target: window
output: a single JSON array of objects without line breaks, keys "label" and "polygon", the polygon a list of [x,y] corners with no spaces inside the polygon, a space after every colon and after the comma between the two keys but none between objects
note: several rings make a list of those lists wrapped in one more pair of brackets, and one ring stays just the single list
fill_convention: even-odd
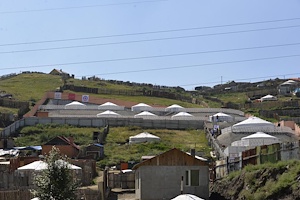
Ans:
[{"label": "window", "polygon": [[200,183],[199,176],[199,170],[188,170],[187,172],[186,170],[185,177],[185,184],[188,186],[199,186],[199,181]]}]

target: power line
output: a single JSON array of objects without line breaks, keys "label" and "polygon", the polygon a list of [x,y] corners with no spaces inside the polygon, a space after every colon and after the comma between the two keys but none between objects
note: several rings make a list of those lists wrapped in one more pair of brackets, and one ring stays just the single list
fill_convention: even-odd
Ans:
[{"label": "power line", "polygon": [[[95,75],[103,76],[108,75],[120,74],[133,73],[145,72],[154,71],[158,71],[174,69],[190,68],[206,66],[218,65],[227,64],[231,64],[247,62],[259,61],[266,60],[280,59],[284,58],[299,57],[300,55],[300,54],[296,54],[298,55],[292,55],[278,56],[272,57],[258,58],[242,60],[230,61],[221,62],[209,63],[202,64],[188,65],[173,67],[152,68],[148,69],[136,70],[126,71],[112,72],[108,73],[96,74]],[[90,75],[85,75],[88,76],[92,76]]]},{"label": "power line", "polygon": [[[128,73],[146,72],[149,71],[159,71],[173,69],[189,68],[205,66],[219,65],[226,64],[230,64],[248,62],[259,61],[266,60],[270,60],[286,58],[299,57],[300,55],[300,54],[297,54],[293,55],[287,55],[270,57],[260,58],[256,58],[243,60],[229,61],[210,63],[198,64],[192,65],[188,65],[173,67],[167,67],[153,68],[140,70],[124,71],[107,73],[88,75],[84,76],[102,75],[123,74]],[[79,62],[59,63],[52,64],[36,65],[20,67],[13,67],[1,68],[0,70],[18,69],[31,68],[40,68],[54,66],[65,66],[72,65],[87,64],[91,64],[103,62],[103,60],[97,60],[93,61],[83,61]]]},{"label": "power line", "polygon": [[101,7],[114,6],[125,5],[134,4],[149,3],[154,2],[169,1],[167,0],[149,0],[147,1],[138,1],[134,2],[120,3],[102,4],[95,5],[83,6],[64,7],[58,8],[54,8],[40,9],[26,10],[8,11],[4,11],[0,12],[0,14],[10,14],[23,13],[38,12],[51,11],[66,10],[75,9],[90,8]]},{"label": "power line", "polygon": [[[234,79],[234,81],[243,81],[251,79],[253,80],[257,79],[261,79],[272,78],[277,77],[284,76],[299,75],[300,73],[298,72],[296,73],[284,74],[276,75],[268,76],[256,77],[246,78],[238,79]],[[219,82],[220,81],[216,81],[212,82],[208,82],[196,83],[190,84],[178,85],[183,87],[186,86],[204,85],[213,84],[218,84]],[[231,80],[226,80],[226,82],[229,81]]]},{"label": "power line", "polygon": [[[300,54],[297,54],[293,55],[288,55],[271,57],[259,58],[232,61],[220,62],[201,64],[189,65],[173,67],[154,68],[141,70],[124,71],[107,73],[97,74],[94,75],[107,75],[118,74],[133,73],[142,72],[153,71],[157,71],[173,69],[190,68],[204,66],[218,65],[225,64],[230,64],[246,62],[269,60],[286,58],[299,57],[300,55]],[[98,61],[85,61],[79,62],[59,63],[53,64],[37,65],[21,67],[15,67],[1,68],[0,70],[16,69],[31,68],[40,68],[52,66],[66,66],[70,65],[89,64],[103,62],[102,60]],[[87,75],[85,76],[89,76],[91,75]]]},{"label": "power line", "polygon": [[[236,48],[228,49],[212,50],[208,51],[190,52],[184,53],[168,54],[158,55],[146,56],[136,57],[120,58],[110,59],[100,60],[96,61],[99,63],[104,62],[115,62],[120,61],[137,60],[144,59],[159,58],[168,57],[181,56],[192,55],[203,54],[214,53],[229,52],[233,51],[250,50],[256,49],[273,48],[278,47],[293,46],[300,45],[300,43],[290,43],[286,44],[282,44],[270,45],[260,46],[248,47]],[[0,54],[7,53],[5,52],[0,52]]]},{"label": "power line", "polygon": [[[70,41],[87,40],[104,38],[119,37],[128,36],[141,35],[154,34],[161,33],[176,32],[185,31],[196,30],[205,29],[216,28],[229,27],[236,26],[249,25],[258,24],[269,23],[286,21],[299,20],[300,18],[291,18],[289,19],[284,19],[274,20],[264,21],[252,22],[240,23],[232,24],[218,25],[202,27],[197,27],[178,29],[163,30],[157,31],[140,32],[134,33],[116,34],[110,35],[94,36],[88,37],[70,38],[64,39],[50,40],[38,41],[24,42],[16,43],[12,43],[0,44],[0,46],[14,46],[18,45],[39,44],[44,43],[65,42]],[[285,28],[299,27],[299,25],[294,26],[280,27],[271,28],[248,30],[251,31],[278,29]],[[203,36],[215,35],[218,34],[218,33],[214,34],[203,34]],[[228,33],[224,33],[227,34],[232,33],[230,32]],[[246,31],[241,31],[244,32]]]},{"label": "power line", "polygon": [[[17,53],[31,52],[40,51],[59,50],[66,49],[80,48],[91,47],[109,45],[129,44],[132,43],[148,42],[159,41],[170,40],[179,39],[192,38],[196,37],[211,36],[219,35],[232,34],[241,33],[258,31],[273,30],[285,28],[291,28],[300,27],[300,25],[296,25],[294,26],[276,27],[270,28],[256,29],[239,31],[235,31],[219,33],[204,34],[198,35],[171,37],[160,38],[150,39],[136,40],[119,42],[101,43],[97,44],[79,45],[70,46],[58,47],[47,48],[31,49],[22,50],[6,51],[0,52],[0,54]],[[293,45],[297,45],[300,43],[297,43],[293,44],[285,44],[288,46]],[[256,47],[259,48],[261,47]]]},{"label": "power line", "polygon": [[[107,73],[88,75],[77,76],[75,77],[90,76],[101,76],[118,74],[133,73],[145,72],[154,71],[158,71],[174,69],[190,68],[208,66],[227,64],[233,64],[237,63],[250,62],[268,60],[279,59],[296,57],[300,57],[300,53],[295,55],[289,55],[270,57],[241,60],[229,61],[221,62],[209,63],[190,65],[188,65],[173,67],[155,68],[139,70],[123,71]],[[16,69],[33,68],[40,68],[52,66],[65,66],[70,65],[87,64],[91,64],[99,62],[97,61],[86,61],[84,62],[77,62],[67,63],[53,64],[37,65],[33,66],[17,67],[1,68],[0,70]],[[274,77],[283,76],[283,75],[273,75],[275,76],[256,77],[240,79],[236,79],[236,81],[246,80],[253,79],[258,79]],[[219,81],[215,81],[217,82],[209,82],[181,85],[180,86],[202,85],[203,85],[219,83]],[[294,73],[292,74],[284,74],[285,77],[286,76],[291,75],[300,74],[300,73]]]}]

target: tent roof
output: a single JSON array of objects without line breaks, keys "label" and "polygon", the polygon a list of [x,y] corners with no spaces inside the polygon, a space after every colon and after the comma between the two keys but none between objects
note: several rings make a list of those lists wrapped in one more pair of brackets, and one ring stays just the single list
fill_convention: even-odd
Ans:
[{"label": "tent roof", "polygon": [[140,113],[135,115],[136,116],[158,116],[152,113],[147,111],[144,111]]},{"label": "tent roof", "polygon": [[[208,161],[208,160],[202,157],[195,155],[195,158],[202,161]],[[185,152],[189,155],[191,155],[191,153],[189,152]]]},{"label": "tent roof", "polygon": [[184,108],[182,106],[175,104],[172,105],[167,107],[168,108]]},{"label": "tent roof", "polygon": [[29,164],[18,168],[18,170],[34,170],[38,171],[39,170],[43,170],[47,168],[47,163],[43,161],[35,161]]},{"label": "tent roof", "polygon": [[77,101],[74,101],[68,104],[66,104],[66,106],[75,105],[81,106],[85,106],[86,105]]},{"label": "tent roof", "polygon": [[261,138],[259,139],[267,138],[271,138],[276,139],[277,137],[272,136],[268,134],[261,132],[257,132],[255,133],[245,137],[241,138],[241,140],[248,139],[257,139]]},{"label": "tent roof", "polygon": [[42,147],[40,146],[27,146],[25,147],[14,147],[14,149],[21,150],[38,150],[36,151],[42,150]]},{"label": "tent roof", "polygon": [[290,80],[286,81],[280,85],[292,85],[297,84],[297,82],[293,80]]},{"label": "tent roof", "polygon": [[147,132],[143,132],[143,133],[138,134],[134,136],[129,137],[131,138],[155,138],[159,139],[159,137],[151,134]]},{"label": "tent roof", "polygon": [[274,96],[269,94],[263,97],[261,98],[273,98]]},{"label": "tent roof", "polygon": [[115,104],[110,102],[105,102],[107,103],[104,103],[98,106],[119,106]]},{"label": "tent roof", "polygon": [[261,119],[257,117],[249,117],[249,118],[243,121],[233,125],[233,127],[243,126],[243,125],[247,126],[248,125],[250,126],[253,125],[251,126],[255,125],[253,126],[258,125],[270,125],[268,126],[272,125],[275,126],[272,123],[265,120]]},{"label": "tent roof", "polygon": [[219,112],[221,113],[217,113],[212,116],[223,116],[226,117],[224,116],[231,117],[230,115],[223,113]]},{"label": "tent roof", "polygon": [[170,200],[205,200],[201,198],[191,194],[182,194],[178,196]]},{"label": "tent roof", "polygon": [[[29,164],[18,168],[17,170],[33,170],[37,171],[47,169],[48,166],[46,162],[42,161],[35,161]],[[56,161],[58,165],[67,165],[69,169],[80,169],[82,168],[75,165],[73,165],[63,160],[58,160]]]},{"label": "tent roof", "polygon": [[180,112],[172,116],[173,117],[183,116],[188,117],[192,117],[194,116],[186,112]]},{"label": "tent roof", "polygon": [[140,103],[138,104],[137,104],[131,107],[146,107],[144,106],[148,107],[152,107],[144,103]]},{"label": "tent roof", "polygon": [[118,115],[119,117],[119,114],[109,110],[103,112],[102,113],[98,113],[97,116],[106,115],[116,115],[117,116]]}]

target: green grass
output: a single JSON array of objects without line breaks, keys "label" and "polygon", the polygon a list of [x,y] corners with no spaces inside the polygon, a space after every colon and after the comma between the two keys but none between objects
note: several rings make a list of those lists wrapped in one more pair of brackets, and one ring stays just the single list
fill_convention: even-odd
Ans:
[{"label": "green grass", "polygon": [[0,113],[8,113],[17,114],[18,113],[18,109],[16,108],[12,108],[4,107],[0,106]]},{"label": "green grass", "polygon": [[[138,127],[111,127],[105,143],[105,159],[99,162],[100,165],[115,165],[123,161],[139,161],[142,155],[155,155],[173,148],[177,148],[188,152],[191,148],[195,148],[197,152],[202,152],[203,155],[208,156],[210,149],[207,144],[207,141],[203,130],[172,130],[150,129],[145,130]],[[14,139],[17,146],[41,145],[56,136],[60,136],[73,137],[76,143],[82,146],[92,143],[92,133],[100,130],[96,128],[84,128],[65,125],[59,125],[50,124],[46,125],[40,125],[24,127],[19,131],[22,136]],[[129,137],[134,135],[146,131],[161,138],[161,142],[157,143],[146,143],[129,145],[124,143],[128,142]]]},{"label": "green grass", "polygon": [[47,74],[42,74],[32,73],[30,74],[21,74],[11,78],[3,80],[0,81],[0,90],[5,91],[8,93],[12,94],[14,99],[22,101],[37,101],[42,98],[46,91],[53,91],[58,87],[62,85],[62,80],[61,82],[60,76],[56,76]]},{"label": "green grass", "polygon": [[238,92],[232,93],[234,92],[227,92],[229,93],[225,93],[214,95],[214,96],[226,103],[226,102],[230,102],[238,104],[244,104],[245,102],[248,98],[246,94],[247,93],[242,92]]},{"label": "green grass", "polygon": [[[89,94],[92,96],[108,99],[114,99],[131,102],[137,103],[141,103],[141,102],[152,105],[157,106],[169,106],[173,104],[177,104],[184,107],[189,108],[198,108],[205,107],[202,105],[194,104],[177,100],[170,99],[164,98],[155,97],[139,96],[134,96],[116,95],[112,95],[94,94]],[[85,93],[81,93],[79,92],[75,94],[82,94],[87,94]],[[73,92],[71,91],[65,91],[68,92]]]},{"label": "green grass", "polygon": [[276,163],[269,163],[258,165],[249,165],[245,167],[242,171],[230,173],[228,177],[223,180],[231,181],[234,179],[239,179],[239,175],[244,174],[244,183],[247,187],[247,190],[244,189],[239,196],[245,199],[257,199],[261,200],[266,199],[278,199],[281,195],[285,194],[287,190],[297,191],[299,187],[299,183],[298,178],[300,175],[300,160],[290,160],[288,161],[283,161]]}]

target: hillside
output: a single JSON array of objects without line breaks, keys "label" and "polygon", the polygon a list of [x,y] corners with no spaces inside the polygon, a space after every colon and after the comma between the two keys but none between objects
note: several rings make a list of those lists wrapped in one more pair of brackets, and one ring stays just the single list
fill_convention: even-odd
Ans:
[{"label": "hillside", "polygon": [[244,199],[251,200],[271,200],[275,199],[284,200],[289,200],[300,199],[300,181],[299,183],[300,175],[300,160],[291,160],[289,161],[282,161],[278,163],[272,164],[271,163],[260,165],[251,165],[247,166],[241,171],[233,172],[227,177],[217,181],[212,184],[211,191],[211,200],[240,200]]},{"label": "hillside", "polygon": [[[99,162],[99,166],[112,165],[116,165],[123,161],[123,162],[132,161],[140,161],[142,155],[156,155],[175,147],[188,152],[192,147],[203,156],[208,157],[210,150],[203,130],[180,130],[144,129],[137,127],[111,127],[105,143],[105,158]],[[35,126],[24,127],[19,131],[20,137],[15,138],[15,142],[17,146],[41,145],[56,136],[61,136],[72,137],[77,145],[84,146],[93,143],[92,136],[94,131],[100,131],[96,128],[78,127],[67,125],[57,125],[53,124],[43,125],[39,124]],[[161,142],[157,143],[146,143],[127,145],[129,137],[140,133],[146,131],[161,138]]]}]

